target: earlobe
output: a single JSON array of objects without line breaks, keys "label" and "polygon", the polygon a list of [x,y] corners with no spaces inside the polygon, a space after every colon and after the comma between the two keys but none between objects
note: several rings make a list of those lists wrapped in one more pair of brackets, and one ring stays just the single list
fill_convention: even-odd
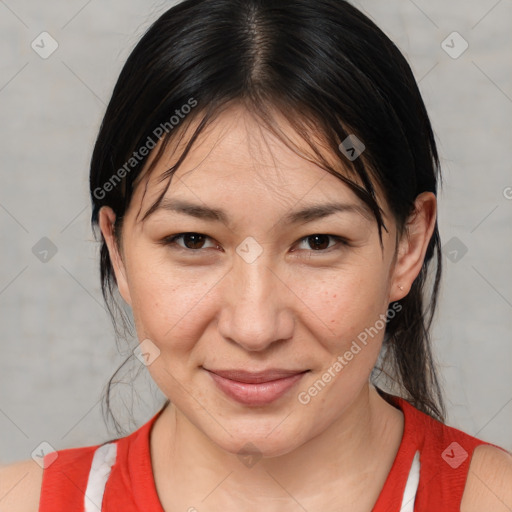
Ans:
[{"label": "earlobe", "polygon": [[412,284],[420,272],[423,264],[427,248],[435,228],[436,220],[436,198],[434,194],[430,192],[425,192],[417,196],[415,203],[415,209],[407,221],[406,227],[399,243],[395,265],[391,281],[390,302],[400,300],[408,294]]},{"label": "earlobe", "polygon": [[100,209],[98,223],[108,248],[110,258],[114,272],[119,292],[124,300],[131,306],[131,299],[123,260],[119,252],[119,248],[114,233],[114,227],[116,216],[112,209],[108,206],[104,206]]}]

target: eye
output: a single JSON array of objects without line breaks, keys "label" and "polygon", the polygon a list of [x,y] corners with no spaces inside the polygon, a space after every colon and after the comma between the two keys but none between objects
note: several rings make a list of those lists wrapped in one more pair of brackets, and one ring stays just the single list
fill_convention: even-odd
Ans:
[{"label": "eye", "polygon": [[309,246],[305,249],[314,252],[332,252],[329,250],[336,246],[337,244],[329,245],[329,239],[333,240],[344,246],[349,244],[341,237],[333,235],[321,234],[313,234],[305,237],[300,240],[299,244],[305,244]]},{"label": "eye", "polygon": [[[164,238],[161,243],[165,245],[178,245],[179,248],[193,252],[204,248],[204,244],[206,240],[210,239],[209,237],[203,234],[191,232],[186,233],[182,233]],[[182,240],[184,245],[178,244],[177,241]]]},{"label": "eye", "polygon": [[[205,249],[205,242],[212,239],[204,234],[192,232],[188,232],[169,236],[163,239],[160,243],[166,246],[176,246],[180,249],[190,252],[200,252],[201,249]],[[314,234],[304,237],[299,240],[299,244],[306,244],[310,247],[305,247],[305,251],[321,253],[330,252],[337,243],[330,245],[330,240],[337,242],[342,246],[347,246],[348,244],[346,240],[339,236],[323,234]],[[219,247],[216,243],[210,247]],[[184,245],[177,243],[180,239]]]}]

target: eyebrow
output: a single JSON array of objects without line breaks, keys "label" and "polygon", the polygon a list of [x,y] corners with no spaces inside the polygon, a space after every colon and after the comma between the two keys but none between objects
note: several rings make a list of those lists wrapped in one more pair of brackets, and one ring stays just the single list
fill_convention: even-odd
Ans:
[{"label": "eyebrow", "polygon": [[[302,223],[303,224],[311,222],[339,213],[347,213],[356,214],[362,216],[370,222],[373,218],[373,213],[367,204],[361,205],[354,203],[327,203],[323,204],[316,204],[310,205],[302,209],[289,213],[280,221],[286,225]],[[155,209],[152,213],[159,211],[159,210],[188,215],[203,220],[219,222],[229,225],[229,217],[225,211],[221,209],[212,208],[182,200],[177,199],[163,198],[159,205]]]}]

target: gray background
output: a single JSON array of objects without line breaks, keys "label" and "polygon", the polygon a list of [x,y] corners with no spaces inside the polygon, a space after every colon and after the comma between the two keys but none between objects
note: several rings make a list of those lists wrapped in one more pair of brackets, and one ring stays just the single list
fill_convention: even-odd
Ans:
[{"label": "gray background", "polygon": [[[102,301],[99,284],[98,248],[89,226],[88,167],[92,147],[107,102],[119,72],[130,51],[149,24],[174,2],[152,2],[148,0],[70,1],[0,0],[0,109],[1,115],[0,252],[0,464],[28,458],[42,440],[58,449],[97,444],[116,435],[103,424],[99,398],[109,377],[124,358],[117,350],[114,333]],[[512,78],[510,59],[512,52],[512,1],[366,0],[357,4],[384,30],[406,55],[418,80],[439,142],[445,182],[440,195],[439,223],[444,247],[445,277],[433,336],[445,387],[449,413],[448,424],[512,450],[512,264],[512,174],[511,170]],[[120,386],[115,410],[130,431],[150,418],[164,398],[135,357],[132,372],[125,377],[127,383],[139,369],[134,395],[127,384]],[[48,59],[41,58],[30,46],[44,30],[50,33],[60,46]],[[51,240],[58,252],[43,263],[32,250],[44,236]],[[456,30],[470,46],[460,57],[453,58],[463,47],[459,36],[450,36],[442,49],[442,42]],[[135,423],[129,424],[123,406],[134,407]],[[119,344],[123,355],[130,353],[133,344]]]}]

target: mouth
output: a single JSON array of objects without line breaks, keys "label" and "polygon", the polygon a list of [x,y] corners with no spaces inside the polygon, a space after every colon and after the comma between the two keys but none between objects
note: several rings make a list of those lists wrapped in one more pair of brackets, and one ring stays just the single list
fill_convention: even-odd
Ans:
[{"label": "mouth", "polygon": [[271,403],[279,398],[296,385],[309,370],[272,369],[261,371],[250,372],[243,370],[210,370],[202,367],[209,374],[216,385],[224,394],[240,403],[250,406],[259,406]]}]

